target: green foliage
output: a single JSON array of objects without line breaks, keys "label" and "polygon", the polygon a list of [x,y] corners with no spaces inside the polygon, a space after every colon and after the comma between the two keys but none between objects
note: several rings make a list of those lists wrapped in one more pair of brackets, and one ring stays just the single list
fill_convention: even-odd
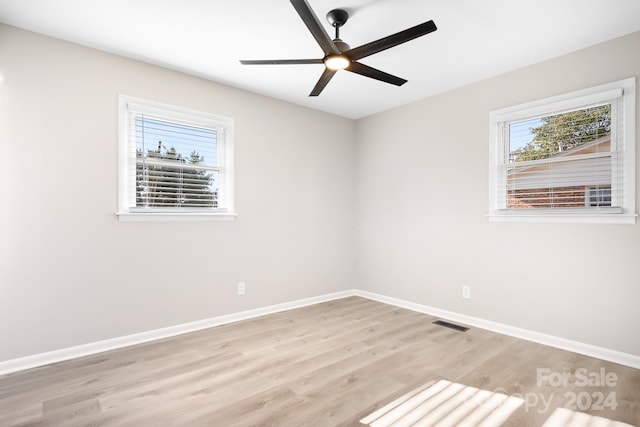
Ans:
[{"label": "green foliage", "polygon": [[609,135],[611,131],[611,104],[544,117],[540,126],[530,129],[535,136],[531,142],[511,153],[512,159],[516,162],[543,159],[550,157],[556,154]]},{"label": "green foliage", "polygon": [[157,149],[147,150],[146,157],[142,150],[138,149],[136,153],[136,205],[140,207],[217,207],[217,195],[210,188],[214,180],[213,173],[205,169],[191,167],[204,162],[204,158],[194,150],[188,158],[184,158],[174,147],[167,149],[159,140]]}]

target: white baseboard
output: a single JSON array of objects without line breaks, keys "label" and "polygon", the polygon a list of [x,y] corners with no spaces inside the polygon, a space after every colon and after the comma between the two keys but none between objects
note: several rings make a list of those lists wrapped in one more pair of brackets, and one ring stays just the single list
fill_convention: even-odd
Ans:
[{"label": "white baseboard", "polygon": [[571,340],[516,327],[437,308],[361,290],[356,290],[355,295],[418,312],[480,328],[485,329],[506,335],[593,357],[635,368],[640,370],[640,356],[630,354]]},{"label": "white baseboard", "polygon": [[493,331],[499,333],[535,342],[640,369],[640,357],[625,353],[515,327],[429,306],[361,290],[353,289],[344,291],[323,295],[212,318],[96,342],[0,362],[0,375],[11,373],[63,361],[179,335],[221,325],[315,304],[353,296],[358,296],[418,312]]},{"label": "white baseboard", "polygon": [[289,302],[202,320],[168,327],[100,341],[57,350],[0,362],[0,375],[24,370],[107,351],[161,339],[248,319],[315,304],[343,298],[355,295],[355,290],[348,290]]}]

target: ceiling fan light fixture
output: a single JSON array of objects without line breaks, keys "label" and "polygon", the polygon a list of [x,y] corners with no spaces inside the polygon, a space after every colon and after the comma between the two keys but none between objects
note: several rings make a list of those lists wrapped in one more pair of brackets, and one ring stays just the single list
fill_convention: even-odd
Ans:
[{"label": "ceiling fan light fixture", "polygon": [[327,56],[324,60],[325,66],[331,70],[337,71],[338,70],[344,70],[350,65],[351,61],[349,58],[342,54],[340,55],[331,55]]},{"label": "ceiling fan light fixture", "polygon": [[254,60],[241,60],[241,64],[252,65],[303,64],[324,64],[325,68],[309,96],[314,97],[320,94],[338,70],[344,70],[393,85],[400,86],[408,81],[358,62],[361,59],[404,43],[434,31],[437,29],[435,23],[431,20],[385,37],[359,46],[353,49],[346,43],[340,39],[340,27],[347,22],[349,15],[345,9],[333,9],[327,15],[327,20],[335,30],[335,38],[332,40],[309,5],[307,0],[289,0],[296,11],[324,53],[324,57],[311,59]]}]

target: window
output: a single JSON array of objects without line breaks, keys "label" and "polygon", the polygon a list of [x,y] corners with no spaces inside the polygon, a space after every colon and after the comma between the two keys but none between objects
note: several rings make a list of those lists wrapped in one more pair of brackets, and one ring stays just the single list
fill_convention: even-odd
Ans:
[{"label": "window", "polygon": [[204,220],[233,219],[233,120],[229,118],[190,110],[174,106],[123,96],[119,97],[119,208],[118,215],[121,221],[174,220]]},{"label": "window", "polygon": [[585,196],[585,200],[586,206],[611,206],[611,186],[607,187],[588,187],[587,192]]},{"label": "window", "polygon": [[602,222],[635,223],[635,77],[568,94],[491,112],[490,117],[490,206],[489,219],[495,221],[568,222]]}]

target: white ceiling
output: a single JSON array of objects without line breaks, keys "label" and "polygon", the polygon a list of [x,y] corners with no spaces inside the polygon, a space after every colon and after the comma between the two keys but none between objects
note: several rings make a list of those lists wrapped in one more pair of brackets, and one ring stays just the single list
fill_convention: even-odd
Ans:
[{"label": "white ceiling", "polygon": [[640,0],[307,0],[332,37],[334,32],[325,19],[326,12],[335,8],[346,8],[350,14],[349,22],[340,30],[342,39],[355,47],[432,19],[439,29],[435,32],[361,60],[365,64],[409,80],[403,87],[397,87],[345,71],[339,72],[318,98],[307,97],[323,70],[323,65],[292,65],[242,66],[238,59],[274,59],[321,58],[323,53],[288,0],[0,0],[0,21],[10,25],[167,67],[304,106],[356,119],[457,87],[640,30]]}]

